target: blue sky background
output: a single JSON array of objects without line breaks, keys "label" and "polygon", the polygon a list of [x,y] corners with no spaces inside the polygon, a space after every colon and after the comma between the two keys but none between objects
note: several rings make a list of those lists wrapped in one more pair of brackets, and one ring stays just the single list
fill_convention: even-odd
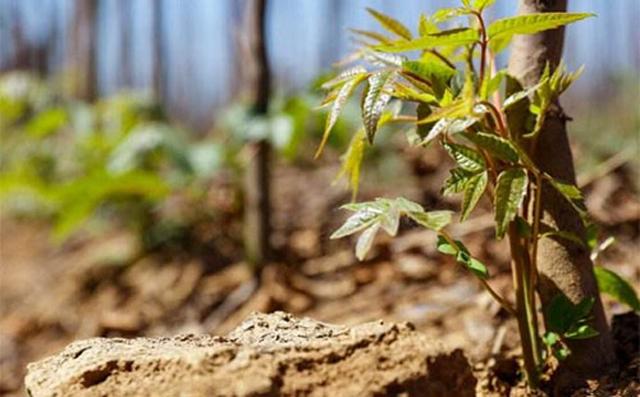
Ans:
[{"label": "blue sky background", "polygon": [[[163,37],[166,67],[168,72],[167,88],[170,101],[183,112],[185,118],[195,120],[204,117],[227,100],[234,76],[233,49],[238,20],[246,0],[100,0],[98,27],[98,64],[100,89],[105,95],[117,91],[123,85],[120,56],[130,57],[132,87],[142,89],[149,87],[152,65],[152,46],[151,3],[159,1],[164,10],[164,28]],[[438,8],[458,4],[455,0],[271,0],[268,15],[268,45],[274,73],[282,88],[301,88],[351,48],[347,27],[374,29],[375,24],[365,11],[365,7],[372,7],[394,16],[411,27],[415,26],[420,12],[432,12]],[[587,68],[573,92],[586,98],[593,94],[593,88],[612,74],[623,72],[638,74],[640,61],[640,0],[570,0],[570,11],[593,12],[599,16],[569,26],[565,48],[566,61],[572,70],[585,63]],[[0,0],[0,68],[11,58],[11,30],[20,23],[29,42],[42,42],[53,36],[49,46],[51,52],[50,63],[53,70],[62,70],[73,9],[74,0]],[[514,14],[517,2],[513,0],[498,0],[491,13],[494,18]],[[121,50],[123,23],[129,26],[130,53],[124,54]],[[340,3],[340,14],[332,18],[332,11]]]}]

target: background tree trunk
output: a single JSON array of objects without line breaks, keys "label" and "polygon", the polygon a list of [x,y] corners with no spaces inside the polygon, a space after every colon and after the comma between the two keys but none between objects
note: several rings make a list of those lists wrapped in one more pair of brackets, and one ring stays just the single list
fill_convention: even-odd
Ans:
[{"label": "background tree trunk", "polygon": [[164,66],[163,37],[163,1],[159,0],[151,0],[152,14],[152,27],[153,59],[151,82],[153,93],[157,102],[163,104],[164,90],[164,82],[166,78],[166,74]]},{"label": "background tree trunk", "polygon": [[[605,316],[588,250],[570,242],[543,238],[540,242],[537,261],[540,275],[538,290],[543,307],[557,294],[564,293],[574,304],[586,297],[595,297],[592,325],[600,335],[591,339],[568,341],[572,353],[561,365],[555,382],[557,391],[573,387],[588,377],[599,374],[614,367],[616,361],[612,340]],[[547,62],[554,68],[561,60],[565,30],[561,28],[534,35],[518,36],[514,38],[508,71],[526,87],[537,83]],[[537,149],[532,155],[538,167],[559,180],[575,184],[576,180],[572,156],[566,130],[566,117],[557,102],[551,109],[538,139]],[[543,223],[584,237],[585,230],[579,216],[563,198],[550,186],[545,186],[542,193],[543,201]],[[520,0],[519,14],[539,12],[566,11],[568,0]]]},{"label": "background tree trunk", "polygon": [[96,100],[97,94],[96,55],[96,19],[98,4],[98,0],[76,0],[71,35],[71,45],[70,62],[71,70],[74,75],[73,93],[77,98],[89,101]]},{"label": "background tree trunk", "polygon": [[[249,262],[258,268],[265,264],[270,258],[271,253],[270,238],[271,231],[270,222],[271,205],[270,200],[270,163],[271,145],[267,139],[262,139],[249,144],[249,161],[247,165],[245,188],[245,222],[244,226],[245,240],[245,253]],[[243,80],[246,84],[244,92],[249,96],[253,114],[257,116],[266,115],[268,110],[271,81],[265,38],[267,0],[250,0],[247,5],[244,23],[246,38],[245,54],[242,65],[244,73]]]}]

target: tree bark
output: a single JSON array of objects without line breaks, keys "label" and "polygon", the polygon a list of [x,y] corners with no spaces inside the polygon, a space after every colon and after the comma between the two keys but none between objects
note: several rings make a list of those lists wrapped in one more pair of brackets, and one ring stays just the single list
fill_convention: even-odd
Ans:
[{"label": "tree bark", "polygon": [[[271,232],[270,167],[271,146],[267,138],[249,143],[250,158],[247,166],[245,188],[245,222],[244,226],[245,240],[245,253],[248,261],[257,268],[261,267],[270,259],[271,253],[270,236]],[[257,116],[266,115],[268,111],[271,82],[270,70],[265,40],[267,0],[249,0],[245,17],[246,55],[243,59],[243,70],[245,74],[243,78],[247,85],[245,90],[249,97],[253,114]]]},{"label": "tree bark", "polygon": [[73,91],[74,96],[82,100],[91,101],[95,100],[97,96],[96,51],[96,19],[98,4],[98,0],[75,0],[75,6],[71,42],[71,56],[70,63],[71,69],[75,76]]},{"label": "tree bark", "polygon": [[[564,293],[574,304],[587,297],[595,298],[591,324],[599,333],[597,337],[581,340],[567,341],[572,353],[560,366],[554,381],[556,393],[561,393],[582,383],[588,378],[602,373],[614,367],[616,363],[612,339],[603,309],[588,250],[571,242],[542,238],[539,243],[537,262],[540,276],[537,288],[544,308],[556,294]],[[526,87],[537,83],[548,61],[552,69],[560,63],[564,38],[564,29],[560,28],[533,35],[521,35],[514,38],[508,71]],[[566,131],[566,116],[557,102],[550,111],[538,139],[535,152],[531,154],[538,167],[555,178],[574,185],[576,181],[572,155]],[[547,185],[542,189],[543,223],[555,228],[572,232],[580,236],[585,236],[585,229],[578,214],[552,187]],[[568,0],[519,0],[519,14],[566,11]]]}]

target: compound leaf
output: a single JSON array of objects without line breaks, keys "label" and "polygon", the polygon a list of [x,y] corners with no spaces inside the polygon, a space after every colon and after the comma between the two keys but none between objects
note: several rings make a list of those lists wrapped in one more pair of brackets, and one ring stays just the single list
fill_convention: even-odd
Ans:
[{"label": "compound leaf", "polygon": [[388,71],[382,71],[372,74],[368,79],[368,88],[365,94],[362,104],[362,114],[366,135],[369,143],[372,143],[378,128],[378,123],[385,107],[391,98],[391,89],[395,77],[395,73]]},{"label": "compound leaf", "polygon": [[518,152],[512,143],[508,140],[494,134],[490,134],[481,132],[471,133],[463,135],[469,140],[498,158],[508,162],[515,163],[519,160]]},{"label": "compound leaf", "polygon": [[473,176],[469,179],[465,186],[460,219],[462,221],[466,220],[475,207],[485,191],[488,181],[488,174],[486,171]]},{"label": "compound leaf", "polygon": [[350,80],[349,80],[340,88],[327,117],[325,128],[321,142],[316,152],[315,157],[319,157],[329,137],[331,131],[337,121],[341,111],[346,102],[360,82],[366,77],[366,73],[360,73],[355,76]]},{"label": "compound leaf", "polygon": [[412,40],[412,35],[409,29],[403,24],[397,20],[389,16],[375,10],[371,8],[367,8],[367,10],[381,25],[384,28],[390,32],[395,34],[400,37],[407,40]]},{"label": "compound leaf", "polygon": [[462,145],[451,143],[444,143],[443,145],[445,149],[461,168],[470,172],[478,172],[482,171],[487,167],[481,154],[469,147]]},{"label": "compound leaf", "polygon": [[515,34],[532,34],[566,25],[570,23],[578,21],[594,15],[590,13],[572,13],[557,12],[553,13],[535,13],[505,18],[497,20],[490,25],[487,29],[489,40],[505,39],[509,39]]},{"label": "compound leaf", "polygon": [[526,194],[528,182],[528,177],[526,171],[521,168],[512,168],[504,171],[498,176],[495,192],[495,202],[494,206],[496,227],[496,234],[499,240],[503,237],[509,224],[515,217],[521,205]]},{"label": "compound leaf", "polygon": [[404,40],[398,41],[388,44],[377,46],[376,50],[387,52],[401,52],[432,49],[438,47],[450,46],[455,47],[471,44],[479,40],[479,34],[476,29],[466,28],[456,28],[426,35],[419,38],[408,41]]}]

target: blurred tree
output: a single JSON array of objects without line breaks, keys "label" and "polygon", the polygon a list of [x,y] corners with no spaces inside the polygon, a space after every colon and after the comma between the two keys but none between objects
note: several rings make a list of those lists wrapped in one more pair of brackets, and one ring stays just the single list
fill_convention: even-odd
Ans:
[{"label": "blurred tree", "polygon": [[120,29],[120,41],[119,56],[120,60],[119,85],[122,87],[131,87],[132,83],[131,41],[132,27],[132,4],[130,0],[120,0],[118,7],[118,22]]},{"label": "blurred tree", "polygon": [[152,35],[153,51],[152,74],[152,89],[157,102],[162,103],[165,95],[164,88],[164,82],[166,78],[166,72],[164,63],[163,38],[164,25],[163,22],[163,0],[150,0],[152,11]]},{"label": "blurred tree", "polygon": [[[558,377],[558,388],[570,387],[590,376],[601,374],[615,363],[613,344],[603,309],[588,249],[564,240],[545,237],[540,239],[537,259],[540,275],[538,289],[544,308],[558,293],[563,293],[575,304],[591,296],[594,300],[592,325],[600,334],[596,337],[587,339],[567,341],[572,353],[561,365]],[[564,27],[532,35],[517,35],[514,39],[509,65],[509,73],[518,78],[521,84],[527,87],[537,84],[548,62],[553,69],[559,64],[563,48]],[[576,180],[572,155],[567,135],[566,126],[567,117],[557,102],[548,115],[536,146],[532,151],[532,156],[541,170],[566,183],[575,184]],[[579,215],[553,188],[546,186],[542,191],[543,221],[546,225],[584,237],[586,232]],[[567,10],[567,0],[520,0],[519,14],[539,12],[562,12]]]},{"label": "blurred tree", "polygon": [[74,76],[73,89],[73,93],[77,98],[89,101],[95,100],[97,95],[96,52],[96,41],[97,32],[96,25],[99,0],[75,0],[73,23],[70,40],[71,46],[69,65]]},{"label": "blurred tree", "polygon": [[[245,194],[245,222],[244,226],[245,242],[245,253],[248,261],[258,268],[265,264],[269,260],[271,252],[270,239],[271,230],[270,173],[270,167],[271,145],[267,137],[261,137],[249,143],[249,159],[246,171]],[[245,85],[243,91],[249,98],[253,114],[258,117],[266,115],[268,111],[271,85],[271,78],[265,39],[267,0],[250,0],[247,4],[243,30],[245,44],[242,61],[242,80]]]}]

